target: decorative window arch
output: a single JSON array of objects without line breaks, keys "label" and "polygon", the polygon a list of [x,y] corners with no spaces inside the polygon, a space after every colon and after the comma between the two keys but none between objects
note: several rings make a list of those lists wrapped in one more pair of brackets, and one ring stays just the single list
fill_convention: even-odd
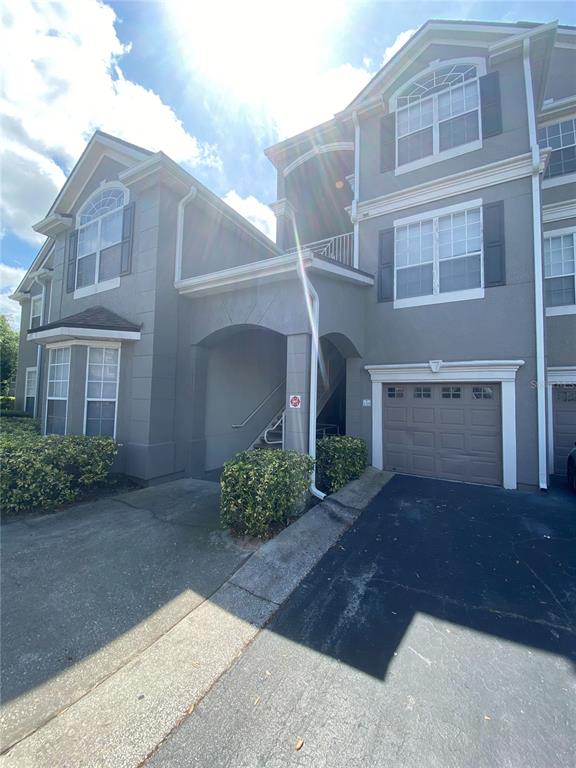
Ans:
[{"label": "decorative window arch", "polygon": [[481,60],[441,62],[418,74],[394,94],[390,102],[396,109],[396,169],[407,170],[427,164],[443,157],[449,157],[481,147],[481,122],[479,77],[485,73],[485,63]]},{"label": "decorative window arch", "polygon": [[81,207],[76,217],[77,233],[77,253],[75,283],[76,290],[81,290],[119,278],[121,266],[121,252],[123,237],[124,208],[128,202],[128,190],[118,183],[108,183],[100,186]]}]

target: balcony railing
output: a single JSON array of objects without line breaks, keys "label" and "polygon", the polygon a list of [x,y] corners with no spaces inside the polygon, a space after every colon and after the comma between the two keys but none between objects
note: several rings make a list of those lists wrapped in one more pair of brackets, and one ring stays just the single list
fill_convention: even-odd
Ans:
[{"label": "balcony railing", "polygon": [[[353,232],[309,243],[303,244],[300,249],[311,252],[313,255],[318,256],[332,260],[346,266],[353,266]],[[298,248],[292,248],[287,253],[293,253],[297,252]]]}]

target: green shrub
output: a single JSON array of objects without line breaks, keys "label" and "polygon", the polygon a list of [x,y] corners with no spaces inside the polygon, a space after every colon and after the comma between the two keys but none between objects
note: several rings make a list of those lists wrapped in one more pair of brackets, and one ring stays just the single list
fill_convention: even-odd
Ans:
[{"label": "green shrub", "polygon": [[38,420],[32,418],[27,414],[23,415],[18,415],[7,419],[3,417],[0,418],[0,434],[8,435],[21,434],[39,434],[39,424]]},{"label": "green shrub", "polygon": [[14,409],[16,397],[12,396],[0,396],[0,409],[5,410],[3,409],[9,410]]},{"label": "green shrub", "polygon": [[15,410],[12,408],[7,408],[3,407],[0,411],[0,418],[33,418],[29,413],[25,411]]},{"label": "green shrub", "polygon": [[20,432],[0,434],[0,458],[2,465],[2,472],[0,476],[0,494],[3,513],[14,513],[31,509],[49,511],[65,503],[73,501],[84,491],[105,481],[117,451],[117,445],[111,438],[75,436],[40,436],[31,432]]},{"label": "green shrub", "polygon": [[316,472],[316,483],[318,488],[327,493],[334,493],[353,480],[361,476],[367,465],[367,447],[364,440],[348,436],[327,436],[317,441]]},{"label": "green shrub", "polygon": [[223,525],[230,528],[236,534],[263,537],[288,524],[290,518],[296,515],[305,498],[314,462],[309,456],[292,451],[260,449],[238,453],[224,466],[221,478],[221,520]]}]

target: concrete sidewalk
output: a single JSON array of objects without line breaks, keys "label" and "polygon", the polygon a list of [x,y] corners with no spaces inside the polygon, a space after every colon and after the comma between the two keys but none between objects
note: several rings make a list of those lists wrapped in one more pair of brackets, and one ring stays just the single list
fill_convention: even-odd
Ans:
[{"label": "concrete sidewalk", "polygon": [[296,586],[358,516],[362,510],[390,478],[389,474],[368,470],[362,478],[315,507],[271,541],[266,543],[226,580],[211,597],[192,609],[170,629],[129,660],[125,665],[101,681],[74,703],[16,744],[1,759],[3,765],[51,768],[105,766],[136,767],[144,760],[196,705],[224,672],[230,667]]}]

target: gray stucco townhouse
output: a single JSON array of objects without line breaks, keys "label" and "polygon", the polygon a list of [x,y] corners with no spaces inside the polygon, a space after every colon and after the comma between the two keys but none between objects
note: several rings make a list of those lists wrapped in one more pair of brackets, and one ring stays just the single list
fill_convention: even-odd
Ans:
[{"label": "gray stucco townhouse", "polygon": [[150,483],[180,476],[211,477],[237,450],[268,442],[306,452],[316,431],[341,431],[367,439],[374,466],[412,474],[495,485],[546,487],[551,473],[562,473],[576,434],[576,140],[576,28],[549,24],[428,21],[349,105],[331,120],[269,148],[266,154],[277,170],[277,243],[269,240],[162,152],[153,153],[97,131],[43,220],[34,227],[47,238],[15,295],[23,306],[17,403],[39,417],[45,433],[113,434],[122,445],[117,469]]}]

